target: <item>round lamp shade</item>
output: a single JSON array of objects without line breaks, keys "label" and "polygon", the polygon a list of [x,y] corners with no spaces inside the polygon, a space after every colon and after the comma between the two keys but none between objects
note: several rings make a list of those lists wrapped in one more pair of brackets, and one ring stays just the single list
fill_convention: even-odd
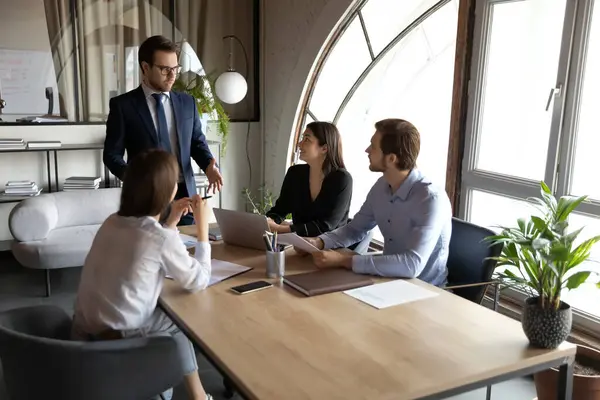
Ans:
[{"label": "round lamp shade", "polygon": [[224,103],[231,104],[235,104],[241,101],[246,96],[247,90],[247,84],[243,76],[237,72],[233,71],[228,71],[219,76],[215,83],[215,90],[217,95]]}]

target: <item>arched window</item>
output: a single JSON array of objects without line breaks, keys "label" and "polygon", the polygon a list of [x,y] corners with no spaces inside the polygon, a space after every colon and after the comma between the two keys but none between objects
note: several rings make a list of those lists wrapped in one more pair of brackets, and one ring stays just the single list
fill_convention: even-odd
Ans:
[{"label": "arched window", "polygon": [[[451,107],[454,63],[459,0],[367,0],[360,3],[340,27],[341,33],[333,36],[334,43],[327,44],[317,63],[320,67],[315,72],[316,76],[302,103],[307,105],[301,112],[296,135],[297,139],[307,123],[313,120],[331,121],[337,125],[342,135],[345,163],[354,180],[354,186],[350,216],[358,211],[370,189],[380,175],[369,171],[365,151],[374,132],[374,122],[391,117],[405,119],[413,123],[421,133],[421,151],[417,163],[419,168],[437,184],[443,186],[445,182]],[[377,229],[375,239],[381,240],[382,236]]]}]

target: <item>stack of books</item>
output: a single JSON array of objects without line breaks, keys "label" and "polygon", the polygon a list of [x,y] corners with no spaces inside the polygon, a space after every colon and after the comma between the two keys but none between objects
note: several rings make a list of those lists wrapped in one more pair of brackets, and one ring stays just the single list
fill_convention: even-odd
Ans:
[{"label": "stack of books", "polygon": [[101,181],[101,177],[91,177],[77,176],[73,176],[66,179],[63,186],[64,191],[92,190],[98,189]]},{"label": "stack of books", "polygon": [[7,181],[3,195],[5,196],[14,197],[35,196],[39,195],[42,189],[38,188],[37,184],[33,181]]},{"label": "stack of books", "polygon": [[21,139],[11,138],[8,138],[4,139],[0,139],[0,151],[4,150],[25,149],[27,144],[26,143],[21,137]]}]

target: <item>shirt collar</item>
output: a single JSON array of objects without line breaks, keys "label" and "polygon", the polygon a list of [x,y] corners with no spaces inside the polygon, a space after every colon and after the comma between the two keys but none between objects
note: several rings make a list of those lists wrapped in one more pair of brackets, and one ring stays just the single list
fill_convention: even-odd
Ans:
[{"label": "shirt collar", "polygon": [[146,98],[150,97],[152,94],[157,93],[161,93],[165,94],[169,99],[170,97],[170,92],[163,92],[157,91],[151,88],[147,85],[145,83],[141,83],[141,86],[144,93],[145,97]]},{"label": "shirt collar", "polygon": [[416,169],[412,169],[409,174],[405,180],[391,197],[397,197],[404,201],[406,200],[412,188],[415,184],[424,180],[424,177],[420,171]]}]

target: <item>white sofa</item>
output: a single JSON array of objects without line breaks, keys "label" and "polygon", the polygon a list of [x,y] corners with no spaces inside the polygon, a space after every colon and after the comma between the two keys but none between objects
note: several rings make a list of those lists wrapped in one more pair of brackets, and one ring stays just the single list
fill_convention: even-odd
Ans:
[{"label": "white sofa", "polygon": [[121,188],[105,189],[50,193],[27,199],[19,203],[11,212],[9,218],[9,226],[11,233],[15,240],[12,244],[12,252],[17,261],[26,267],[46,270],[46,288],[48,297],[50,292],[49,270],[52,269],[82,266],[88,253],[96,233],[100,226],[109,215],[119,210]]}]

